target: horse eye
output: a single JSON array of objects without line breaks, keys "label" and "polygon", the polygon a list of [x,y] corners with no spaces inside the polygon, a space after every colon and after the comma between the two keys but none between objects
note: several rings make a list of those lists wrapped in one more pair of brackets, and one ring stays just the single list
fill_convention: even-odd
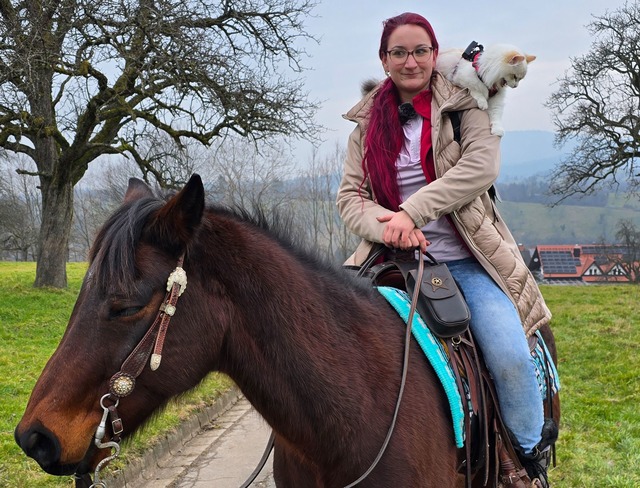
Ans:
[{"label": "horse eye", "polygon": [[143,307],[139,306],[132,307],[127,307],[117,310],[110,310],[110,318],[121,318],[130,317],[136,314],[141,311]]}]

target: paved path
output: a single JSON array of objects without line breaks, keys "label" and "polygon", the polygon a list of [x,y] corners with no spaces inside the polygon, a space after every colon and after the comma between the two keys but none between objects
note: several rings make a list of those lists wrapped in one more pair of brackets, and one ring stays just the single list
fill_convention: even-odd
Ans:
[{"label": "paved path", "polygon": [[[252,408],[245,398],[241,397],[236,404],[221,416],[207,425],[196,435],[179,448],[157,459],[155,465],[142,470],[137,480],[126,483],[126,487],[147,488],[238,488],[254,470],[263,453],[271,430],[266,423]],[[271,458],[252,486],[256,488],[275,488],[272,475]]]}]

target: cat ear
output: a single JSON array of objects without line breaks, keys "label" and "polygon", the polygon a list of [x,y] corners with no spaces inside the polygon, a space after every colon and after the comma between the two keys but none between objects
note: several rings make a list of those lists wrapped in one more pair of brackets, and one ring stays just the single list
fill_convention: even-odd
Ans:
[{"label": "cat ear", "polygon": [[536,59],[536,56],[534,55],[526,55],[526,59],[527,63],[530,63]]},{"label": "cat ear", "polygon": [[526,57],[520,54],[514,54],[509,61],[509,64],[514,65],[518,64],[524,61]]}]

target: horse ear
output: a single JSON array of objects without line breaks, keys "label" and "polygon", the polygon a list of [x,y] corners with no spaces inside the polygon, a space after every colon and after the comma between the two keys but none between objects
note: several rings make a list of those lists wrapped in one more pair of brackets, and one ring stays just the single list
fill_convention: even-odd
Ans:
[{"label": "horse ear", "polygon": [[152,197],[153,193],[150,187],[143,181],[134,177],[129,179],[128,187],[125,193],[124,200],[124,204],[146,197]]},{"label": "horse ear", "polygon": [[184,188],[171,198],[155,215],[145,232],[148,238],[159,245],[177,253],[182,252],[192,238],[202,219],[205,203],[204,188],[200,175],[194,174],[187,183]]}]

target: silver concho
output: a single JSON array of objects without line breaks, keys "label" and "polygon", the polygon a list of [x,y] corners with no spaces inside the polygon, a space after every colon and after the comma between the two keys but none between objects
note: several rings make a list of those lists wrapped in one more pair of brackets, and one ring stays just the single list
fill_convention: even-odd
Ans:
[{"label": "silver concho", "polygon": [[169,277],[167,283],[167,291],[171,291],[173,284],[179,284],[180,288],[178,295],[179,297],[183,293],[186,288],[187,282],[187,277],[186,273],[182,267],[176,267]]},{"label": "silver concho", "polygon": [[443,278],[436,275],[432,273],[430,282],[432,287],[432,291],[435,292],[439,289],[448,290],[450,289],[446,286],[446,284],[447,278]]},{"label": "silver concho", "polygon": [[131,375],[124,373],[118,373],[114,375],[110,381],[110,392],[114,395],[118,397],[124,397],[130,394],[133,390],[135,386],[135,379]]}]

